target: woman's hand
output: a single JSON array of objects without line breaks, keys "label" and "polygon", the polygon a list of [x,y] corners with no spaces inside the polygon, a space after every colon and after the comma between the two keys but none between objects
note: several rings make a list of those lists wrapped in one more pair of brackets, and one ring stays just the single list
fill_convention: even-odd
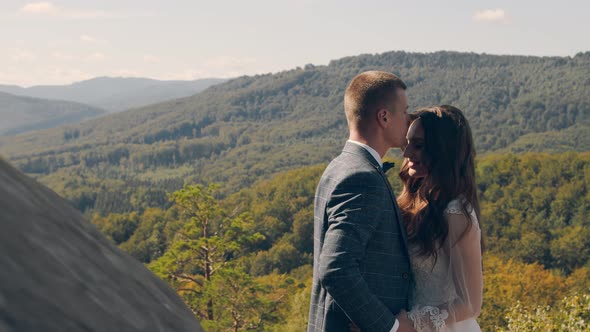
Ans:
[{"label": "woman's hand", "polygon": [[[399,322],[400,324],[398,328],[398,332],[404,332],[408,331],[411,332],[415,332],[415,330],[413,326],[413,322],[408,318],[407,313],[406,311],[402,309],[396,316],[396,318]],[[361,332],[361,329],[352,322],[349,325],[349,332]]]},{"label": "woman's hand", "polygon": [[396,318],[400,324],[397,331],[399,332],[414,331],[415,331],[413,321],[409,319],[406,311],[402,309],[396,316]]}]

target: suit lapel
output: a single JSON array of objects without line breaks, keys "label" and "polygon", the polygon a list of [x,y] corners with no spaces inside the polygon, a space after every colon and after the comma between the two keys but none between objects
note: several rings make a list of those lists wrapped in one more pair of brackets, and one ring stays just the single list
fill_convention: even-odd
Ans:
[{"label": "suit lapel", "polygon": [[384,172],[380,169],[378,169],[379,172],[385,182],[389,192],[394,208],[396,215],[396,219],[400,229],[406,250],[408,248],[407,237],[407,236],[403,222],[402,216],[394,194],[389,181],[386,176]]},{"label": "suit lapel", "polygon": [[388,189],[392,203],[394,207],[395,213],[395,217],[401,232],[404,243],[406,249],[408,248],[407,239],[407,235],[403,223],[400,210],[397,204],[396,199],[388,179],[387,178],[379,164],[367,150],[362,147],[358,145],[353,143],[347,142],[344,147],[343,152],[351,153],[358,155],[363,158],[380,174]]}]

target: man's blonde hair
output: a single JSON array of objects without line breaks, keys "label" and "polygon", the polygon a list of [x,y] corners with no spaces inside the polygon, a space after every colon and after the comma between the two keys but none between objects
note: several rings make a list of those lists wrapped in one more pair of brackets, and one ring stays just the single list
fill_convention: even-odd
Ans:
[{"label": "man's blonde hair", "polygon": [[381,71],[366,71],[354,77],[347,87],[344,98],[344,107],[349,127],[354,127],[360,129],[364,129],[367,123],[366,120],[377,110],[392,104],[396,97],[398,88],[406,91],[407,87],[401,79],[393,74]]}]

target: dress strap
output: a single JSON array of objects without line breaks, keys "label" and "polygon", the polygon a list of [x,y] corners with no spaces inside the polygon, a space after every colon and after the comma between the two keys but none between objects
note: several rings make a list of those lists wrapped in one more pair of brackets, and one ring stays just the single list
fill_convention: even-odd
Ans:
[{"label": "dress strap", "polygon": [[462,201],[464,200],[460,199],[457,198],[449,202],[445,210],[444,211],[445,213],[458,214],[464,214],[462,205]]},{"label": "dress strap", "polygon": [[[463,209],[463,203],[464,199],[457,198],[449,202],[447,206],[444,211],[444,213],[451,214],[460,215],[464,215],[465,213]],[[467,206],[467,211],[472,222],[477,228],[479,228],[479,224],[477,216],[475,212],[475,211],[469,203]]]}]

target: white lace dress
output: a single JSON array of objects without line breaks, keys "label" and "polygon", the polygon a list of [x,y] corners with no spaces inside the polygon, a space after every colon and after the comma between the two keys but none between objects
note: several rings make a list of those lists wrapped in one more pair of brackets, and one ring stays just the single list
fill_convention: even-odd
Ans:
[{"label": "white lace dress", "polygon": [[482,274],[481,247],[480,243],[481,233],[475,212],[471,211],[467,217],[463,211],[461,201],[453,200],[448,205],[444,213],[449,223],[449,236],[438,253],[438,258],[435,263],[434,257],[426,257],[418,255],[418,247],[410,245],[411,260],[415,283],[415,288],[410,299],[411,310],[408,314],[418,332],[450,331],[457,332],[477,332],[482,331],[476,321],[481,308],[483,287]]}]

